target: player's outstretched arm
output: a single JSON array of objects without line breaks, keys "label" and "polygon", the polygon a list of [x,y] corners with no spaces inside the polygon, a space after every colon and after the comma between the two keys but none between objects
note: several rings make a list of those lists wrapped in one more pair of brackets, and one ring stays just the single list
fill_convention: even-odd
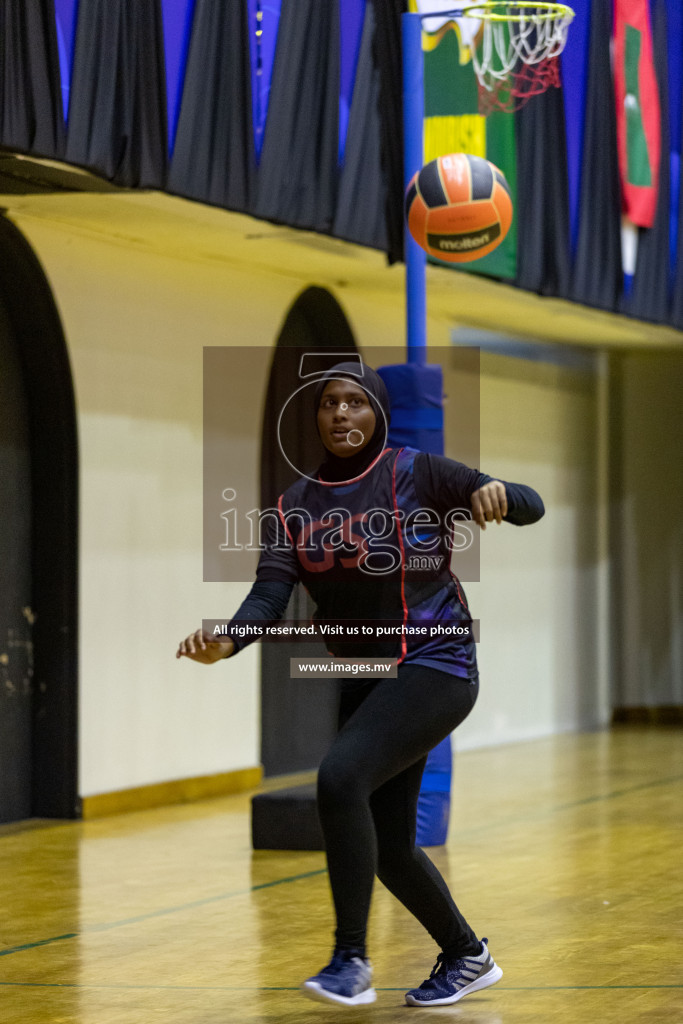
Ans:
[{"label": "player's outstretched arm", "polygon": [[488,522],[507,522],[518,526],[529,525],[538,521],[545,513],[543,501],[535,490],[527,485],[493,479],[489,480],[471,494],[471,505],[473,518],[483,530]]},{"label": "player's outstretched arm", "polygon": [[[247,623],[264,626],[277,622],[285,613],[294,585],[294,581],[268,580],[257,580],[252,586],[249,593],[233,618],[231,624]],[[216,641],[213,636],[199,629],[180,642],[176,654],[177,658],[185,657],[203,664],[211,664],[229,657],[257,639],[256,631],[246,636],[236,631],[237,639],[231,638]]]},{"label": "player's outstretched arm", "polygon": [[234,651],[234,644],[232,640],[217,642],[202,629],[199,629],[180,642],[176,655],[177,658],[186,657],[201,664],[213,664],[230,656]]},{"label": "player's outstretched arm", "polygon": [[538,493],[527,485],[497,479],[449,458],[427,453],[419,453],[415,458],[414,479],[419,498],[425,508],[435,510],[444,516],[454,509],[472,511],[473,519],[484,530],[487,522],[505,522],[519,526],[534,523],[544,515],[544,505]]}]

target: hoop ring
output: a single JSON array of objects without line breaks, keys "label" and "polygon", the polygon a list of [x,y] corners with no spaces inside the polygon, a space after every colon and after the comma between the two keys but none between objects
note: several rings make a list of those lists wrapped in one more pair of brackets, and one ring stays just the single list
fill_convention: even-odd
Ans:
[{"label": "hoop ring", "polygon": [[[531,0],[507,3],[502,0],[485,0],[480,4],[475,4],[462,9],[461,16],[492,22],[520,22],[535,17],[540,21],[553,21],[567,18],[572,20],[575,12],[567,5],[559,3],[543,2],[535,3]],[[499,13],[499,8],[509,8],[520,9],[518,13]],[[526,13],[526,8],[535,10],[535,15],[530,12]]]}]

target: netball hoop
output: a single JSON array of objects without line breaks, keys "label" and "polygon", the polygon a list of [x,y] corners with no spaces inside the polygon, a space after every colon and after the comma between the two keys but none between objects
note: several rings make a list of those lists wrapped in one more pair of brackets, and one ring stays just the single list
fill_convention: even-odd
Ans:
[{"label": "netball hoop", "polygon": [[470,35],[474,38],[470,48],[479,87],[479,113],[486,114],[495,110],[512,111],[520,109],[530,98],[546,91],[549,87],[561,85],[558,59],[566,44],[569,26],[574,16],[573,9],[562,3],[505,2],[489,1],[465,7],[458,14],[471,23]]}]

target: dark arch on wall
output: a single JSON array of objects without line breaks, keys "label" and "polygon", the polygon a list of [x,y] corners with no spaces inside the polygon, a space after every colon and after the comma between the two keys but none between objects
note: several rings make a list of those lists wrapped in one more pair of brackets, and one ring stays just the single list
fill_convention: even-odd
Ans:
[{"label": "dark arch on wall", "polygon": [[77,774],[77,615],[78,571],[77,528],[78,472],[75,400],[68,354],[59,314],[49,284],[37,257],[20,230],[0,211],[0,291],[24,377],[29,417],[32,507],[31,542],[33,561],[32,588],[34,669],[32,711],[32,761],[31,812],[34,817],[75,818],[80,816]]},{"label": "dark arch on wall", "polygon": [[[318,657],[327,654],[321,645],[279,643],[262,646],[261,759],[267,776],[317,768],[337,729],[337,691],[331,680],[289,679],[289,657]],[[261,508],[271,508],[281,493],[298,477],[281,455],[277,441],[277,423],[280,411],[299,381],[298,371],[302,352],[313,353],[306,366],[306,373],[320,372],[339,360],[325,353],[357,352],[355,338],[342,308],[332,294],[322,287],[310,286],[298,296],[286,316],[276,342],[267,390],[262,435],[261,470]],[[321,452],[316,438],[310,431],[297,431],[297,445],[287,453],[296,466],[314,465]],[[304,620],[310,616],[309,600],[302,587],[296,587],[285,617]]]}]

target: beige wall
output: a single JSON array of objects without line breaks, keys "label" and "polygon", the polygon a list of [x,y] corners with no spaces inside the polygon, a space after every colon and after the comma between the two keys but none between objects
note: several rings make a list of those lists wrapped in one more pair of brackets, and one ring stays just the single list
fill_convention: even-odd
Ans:
[{"label": "beige wall", "polygon": [[683,706],[683,429],[683,353],[651,355],[636,353],[623,356],[615,366],[613,396],[615,409],[614,442],[619,454],[613,477],[617,498],[615,505],[613,551],[614,574],[615,670],[614,701],[618,708]]},{"label": "beige wall", "polygon": [[492,476],[533,486],[543,498],[547,515],[533,527],[488,527],[481,542],[481,582],[468,587],[470,605],[483,624],[479,660],[482,682],[479,713],[465,723],[457,739],[460,745],[473,746],[599,726],[609,719],[608,675],[603,653],[606,626],[606,567],[603,538],[604,518],[598,468],[606,438],[599,419],[602,388],[600,364],[579,370],[548,363],[483,353],[481,363],[481,468]]},{"label": "beige wall", "polygon": [[[244,767],[258,763],[258,652],[255,645],[229,663],[208,669],[173,658],[177,641],[205,617],[221,617],[233,611],[245,587],[202,582],[202,348],[206,345],[271,345],[295,297],[309,284],[328,286],[343,307],[360,344],[395,345],[403,338],[402,269],[386,267],[380,254],[324,239],[307,244],[305,236],[168,198],[124,195],[16,199],[11,216],[37,251],[51,282],[63,321],[75,383],[80,444],[80,790],[82,795]],[[599,401],[596,379],[551,367],[530,368],[505,357],[483,355],[481,379],[481,467],[489,473],[536,486],[547,506],[546,519],[531,529],[489,528],[482,540],[482,582],[467,587],[474,614],[482,620],[482,697],[459,739],[462,746],[506,742],[606,721],[605,678],[591,617],[599,602],[603,566],[593,528],[599,448],[595,440]],[[459,309],[442,286],[428,325],[433,358],[448,362],[447,343]],[[246,411],[237,441],[244,488],[254,485],[261,408]],[[277,259],[265,258],[263,245],[248,259],[244,254],[250,233],[276,239]],[[462,448],[449,425],[448,454],[460,458]],[[239,257],[226,225],[241,224]]]}]

